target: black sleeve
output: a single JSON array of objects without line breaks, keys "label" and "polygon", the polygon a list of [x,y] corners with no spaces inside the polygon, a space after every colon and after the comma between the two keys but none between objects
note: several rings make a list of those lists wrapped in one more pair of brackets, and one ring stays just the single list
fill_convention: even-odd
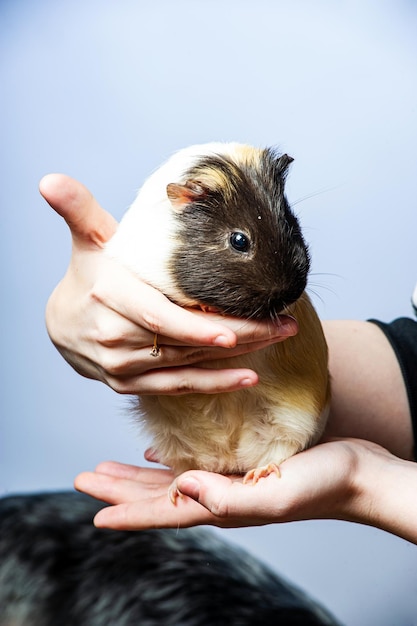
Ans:
[{"label": "black sleeve", "polygon": [[417,321],[409,318],[399,318],[390,323],[385,323],[371,319],[369,321],[375,324],[382,330],[389,341],[397,357],[402,373],[407,391],[413,428],[414,440],[414,459],[417,460]]}]

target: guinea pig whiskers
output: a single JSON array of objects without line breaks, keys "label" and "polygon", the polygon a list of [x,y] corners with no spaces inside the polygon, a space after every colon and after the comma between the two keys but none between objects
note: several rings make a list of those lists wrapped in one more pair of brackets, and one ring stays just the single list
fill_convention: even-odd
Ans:
[{"label": "guinea pig whiskers", "polygon": [[[311,273],[310,276],[318,277],[322,276],[326,277],[330,277],[340,279],[344,278],[339,274],[327,272],[323,273],[324,272],[319,273],[315,272],[313,273]],[[326,286],[324,285],[319,285],[324,287]]]},{"label": "guinea pig whiskers", "polygon": [[275,309],[276,310],[271,310],[270,314],[270,318],[272,322],[276,323],[279,319],[280,315],[287,315],[289,314],[289,310],[286,304],[284,304],[282,308],[278,311]]},{"label": "guinea pig whiskers", "polygon": [[310,294],[312,294],[323,304],[324,304],[324,300],[320,294],[314,289],[311,289],[309,286],[307,290]]},{"label": "guinea pig whiskers", "polygon": [[[308,285],[308,289],[309,293],[312,293],[318,297],[323,303],[321,296],[317,293],[316,289],[323,290],[334,295],[338,292],[334,289],[328,284],[312,281],[309,280]],[[315,273],[310,276],[325,276],[329,277],[343,278],[341,276],[336,274],[330,273]],[[312,289],[313,286],[315,289]]]},{"label": "guinea pig whiskers", "polygon": [[296,200],[291,202],[291,206],[293,207],[305,201],[315,197],[318,196],[322,195],[331,191],[335,191],[336,189],[340,188],[340,185],[336,185],[331,187],[326,187],[319,190],[303,196]]}]

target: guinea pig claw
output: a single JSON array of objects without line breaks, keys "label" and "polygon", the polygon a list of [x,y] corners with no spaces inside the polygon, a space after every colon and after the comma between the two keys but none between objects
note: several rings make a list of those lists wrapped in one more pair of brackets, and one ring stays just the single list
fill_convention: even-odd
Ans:
[{"label": "guinea pig claw", "polygon": [[267,465],[258,467],[248,471],[245,475],[243,479],[243,483],[246,484],[250,483],[254,485],[258,482],[260,478],[266,477],[274,473],[275,473],[279,479],[281,475],[279,468],[279,466],[274,463],[268,463]]},{"label": "guinea pig claw", "polygon": [[179,490],[177,486],[177,480],[174,480],[170,486],[168,490],[168,496],[172,504],[176,505],[177,503],[177,497],[184,498],[184,496]]}]

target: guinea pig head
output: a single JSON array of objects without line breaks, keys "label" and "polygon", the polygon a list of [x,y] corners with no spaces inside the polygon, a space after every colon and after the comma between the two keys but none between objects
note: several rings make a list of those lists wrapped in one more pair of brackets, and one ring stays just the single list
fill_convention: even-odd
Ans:
[{"label": "guinea pig head", "polygon": [[233,155],[214,155],[203,157],[185,173],[184,181],[167,185],[167,193],[175,214],[178,241],[171,259],[170,271],[180,292],[203,308],[218,310],[225,314],[246,318],[263,319],[274,318],[299,298],[306,286],[310,263],[308,251],[297,218],[291,210],[284,193],[285,176],[289,165],[293,159],[287,155],[278,155],[272,150],[247,149],[244,153]]}]

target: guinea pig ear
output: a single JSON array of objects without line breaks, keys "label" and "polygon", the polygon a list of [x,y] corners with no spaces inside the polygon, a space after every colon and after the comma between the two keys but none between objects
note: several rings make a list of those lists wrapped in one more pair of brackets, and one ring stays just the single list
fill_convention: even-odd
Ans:
[{"label": "guinea pig ear", "polygon": [[295,160],[292,157],[287,154],[283,154],[278,158],[276,163],[277,171],[278,172],[280,176],[286,176],[289,165]]},{"label": "guinea pig ear", "polygon": [[166,189],[168,197],[175,211],[180,211],[187,205],[198,200],[200,200],[208,194],[208,190],[197,181],[189,180],[184,184],[180,184],[172,183],[168,184]]}]

